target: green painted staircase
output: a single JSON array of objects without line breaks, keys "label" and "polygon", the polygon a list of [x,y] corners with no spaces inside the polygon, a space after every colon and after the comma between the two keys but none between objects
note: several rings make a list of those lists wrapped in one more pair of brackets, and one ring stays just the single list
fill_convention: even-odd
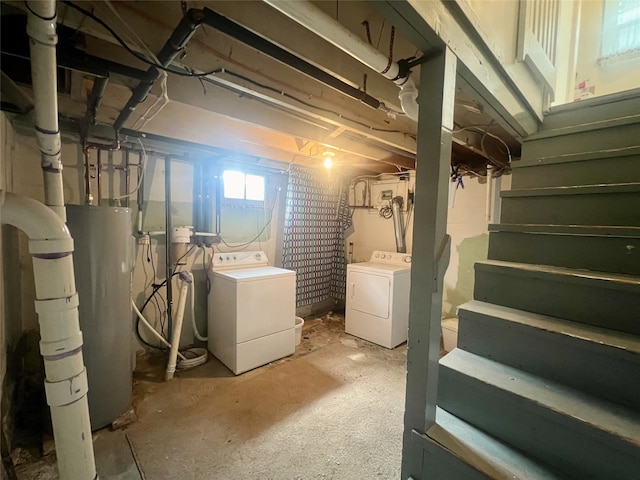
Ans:
[{"label": "green painted staircase", "polygon": [[555,108],[547,115],[539,133],[523,141],[521,160],[513,164],[512,190],[502,192],[501,224],[490,226],[489,260],[476,264],[474,300],[460,307],[458,348],[440,360],[437,421],[424,437],[425,455],[423,479],[509,478],[544,479],[557,478],[619,480],[640,479],[640,94],[638,90]]}]

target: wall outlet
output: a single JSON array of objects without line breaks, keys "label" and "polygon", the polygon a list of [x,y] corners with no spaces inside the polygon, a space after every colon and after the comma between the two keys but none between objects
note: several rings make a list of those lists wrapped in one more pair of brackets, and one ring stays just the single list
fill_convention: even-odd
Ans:
[{"label": "wall outlet", "polygon": [[385,190],[381,192],[381,199],[384,200],[391,200],[393,196],[393,191],[391,190]]}]

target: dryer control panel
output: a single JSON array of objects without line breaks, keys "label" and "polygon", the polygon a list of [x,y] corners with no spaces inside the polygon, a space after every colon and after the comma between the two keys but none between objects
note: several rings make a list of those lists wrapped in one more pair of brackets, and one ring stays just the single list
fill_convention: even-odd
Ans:
[{"label": "dryer control panel", "polygon": [[213,259],[212,266],[214,270],[237,268],[255,267],[268,265],[268,260],[265,251],[239,251],[237,252],[215,252]]},{"label": "dryer control panel", "polygon": [[411,255],[407,253],[403,253],[380,251],[374,251],[369,261],[376,263],[392,264],[397,265],[411,265]]}]

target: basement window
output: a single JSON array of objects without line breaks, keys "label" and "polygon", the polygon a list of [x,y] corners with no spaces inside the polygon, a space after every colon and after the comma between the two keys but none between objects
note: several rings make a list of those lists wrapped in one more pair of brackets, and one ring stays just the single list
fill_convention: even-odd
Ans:
[{"label": "basement window", "polygon": [[624,57],[631,55],[635,55],[640,53],[640,2],[637,0],[608,0],[604,2],[604,16],[601,51],[601,61],[609,59]]},{"label": "basement window", "polygon": [[223,197],[226,199],[254,202],[263,202],[265,197],[265,177],[260,175],[251,174],[247,174],[241,171],[235,170],[225,170],[222,175],[223,185]]}]

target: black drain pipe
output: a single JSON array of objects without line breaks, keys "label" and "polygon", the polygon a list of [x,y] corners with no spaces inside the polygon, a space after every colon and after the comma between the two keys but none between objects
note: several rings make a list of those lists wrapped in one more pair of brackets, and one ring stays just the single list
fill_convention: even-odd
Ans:
[{"label": "black drain pipe", "polygon": [[[197,9],[189,9],[176,28],[169,39],[158,54],[157,58],[163,67],[167,67],[182,50],[195,32],[202,21],[204,14],[203,10]],[[159,69],[152,65],[147,71],[145,77],[134,90],[131,97],[126,105],[119,115],[114,124],[114,130],[119,131],[138,105],[145,100],[159,74]]]},{"label": "black drain pipe", "polygon": [[87,101],[87,109],[80,126],[80,136],[84,144],[88,136],[89,128],[93,125],[95,125],[97,110],[101,102],[105,92],[109,78],[107,77],[99,77],[94,80],[93,87]]},{"label": "black drain pipe", "polygon": [[381,105],[380,101],[360,90],[338,79],[317,67],[242,26],[210,9],[205,7],[203,23],[216,29],[232,38],[241,42],[326,85],[375,109],[379,109]]}]

